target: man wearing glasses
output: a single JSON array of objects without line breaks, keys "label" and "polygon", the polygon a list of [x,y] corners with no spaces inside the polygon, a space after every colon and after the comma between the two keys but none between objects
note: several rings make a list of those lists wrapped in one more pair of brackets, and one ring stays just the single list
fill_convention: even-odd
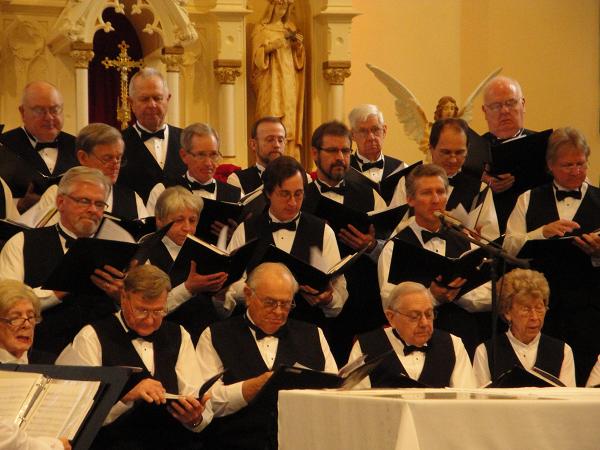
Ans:
[{"label": "man wearing glasses", "polygon": [[133,242],[129,234],[113,222],[103,219],[110,184],[107,179],[99,170],[86,167],[78,166],[67,171],[59,183],[56,204],[60,220],[53,226],[31,229],[17,234],[7,241],[0,254],[0,278],[16,279],[32,287],[40,299],[45,320],[37,328],[38,338],[34,344],[34,348],[58,354],[82,326],[92,320],[109,314],[115,310],[113,299],[117,297],[124,273],[106,266],[106,271],[98,269],[92,279],[95,285],[105,293],[101,296],[73,295],[66,292],[49,291],[40,288],[63,255],[77,238],[100,237],[116,240]]},{"label": "man wearing glasses", "polygon": [[[121,134],[117,129],[102,123],[92,123],[83,128],[79,133],[76,140],[76,155],[79,162],[82,166],[98,169],[107,177],[111,186],[106,201],[107,205],[106,212],[115,217],[129,220],[145,218],[149,215],[139,195],[127,186],[117,183],[120,170],[127,162],[123,157],[124,145]],[[44,193],[39,202],[20,217],[19,222],[32,227],[49,226],[58,222],[58,216],[56,208],[57,186],[52,184]]]},{"label": "man wearing glasses", "polygon": [[372,357],[393,350],[394,353],[385,358],[376,369],[355,388],[364,389],[374,387],[396,387],[400,385],[399,377],[403,375],[431,387],[475,388],[476,384],[470,360],[461,339],[442,330],[434,330],[433,325],[435,314],[431,292],[424,286],[418,283],[407,281],[397,285],[383,301],[383,308],[390,327],[382,328],[360,335],[355,343],[350,356],[350,362],[364,354]]},{"label": "man wearing glasses", "polygon": [[[141,367],[141,372],[133,374],[123,390],[124,394],[111,410],[92,448],[131,449],[187,448],[196,438],[192,432],[200,432],[211,419],[212,411],[206,404],[208,396],[198,400],[197,395],[203,380],[190,337],[183,327],[163,320],[167,313],[167,296],[171,286],[169,276],[155,266],[143,265],[131,269],[123,281],[120,297],[121,310],[116,313],[83,328],[59,357],[57,364],[93,366],[122,366]],[[167,393],[181,396],[165,407]]]},{"label": "man wearing glasses", "polygon": [[14,161],[10,160],[2,161],[3,165],[9,164],[15,172],[6,177],[5,180],[18,200],[17,206],[20,213],[24,212],[39,200],[40,193],[34,192],[34,183],[43,185],[43,177],[58,176],[77,164],[75,156],[75,137],[62,131],[64,121],[62,96],[55,86],[45,81],[34,81],[25,86],[19,110],[23,121],[23,126],[5,132],[0,137],[0,141],[11,151],[8,155],[3,155],[3,159],[15,154],[18,159]]},{"label": "man wearing glasses", "polygon": [[156,185],[150,193],[147,204],[148,211],[153,214],[157,199],[164,190],[168,187],[179,185],[184,187],[196,195],[209,199],[230,202],[236,202],[240,199],[241,193],[240,189],[229,184],[220,182],[213,177],[222,157],[219,149],[220,145],[219,135],[210,125],[203,123],[195,123],[186,127],[181,134],[181,148],[179,152],[181,158],[187,168],[187,172],[179,177],[170,178]]},{"label": "man wearing glasses", "polygon": [[196,351],[204,377],[226,370],[222,382],[218,382],[211,391],[211,400],[216,418],[206,431],[207,449],[229,449],[260,450],[276,448],[276,405],[265,405],[261,408],[260,403],[251,403],[277,367],[282,364],[289,365],[300,364],[311,369],[329,372],[337,372],[337,367],[322,331],[314,325],[287,318],[294,305],[294,296],[298,290],[298,285],[290,271],[280,263],[262,263],[251,272],[243,289],[247,309],[244,315],[236,316],[213,324],[202,333]]}]

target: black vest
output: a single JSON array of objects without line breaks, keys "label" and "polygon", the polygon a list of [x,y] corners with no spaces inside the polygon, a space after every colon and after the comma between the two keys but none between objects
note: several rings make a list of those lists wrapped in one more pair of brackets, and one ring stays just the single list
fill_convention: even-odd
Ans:
[{"label": "black vest", "polygon": [[254,164],[254,166],[244,169],[233,172],[238,176],[244,194],[247,194],[257,189],[263,184],[260,172],[258,168]]},{"label": "black vest", "polygon": [[[536,359],[534,366],[543,370],[558,378],[564,357],[564,343],[559,340],[541,333]],[[519,359],[515,353],[506,334],[498,335],[496,353],[496,372],[498,376],[511,369],[516,366],[523,367]],[[491,372],[492,340],[485,341],[485,346],[488,356],[488,364]]]},{"label": "black vest", "polygon": [[[216,200],[228,202],[238,202],[240,199],[241,190],[237,187],[217,180],[213,180],[216,182]],[[165,188],[176,186],[181,186],[191,191],[192,191],[191,186],[185,174],[175,178],[169,178],[164,181]]]},{"label": "black vest", "polygon": [[[456,362],[456,358],[451,337],[448,333],[435,329],[428,345],[432,347],[427,352],[423,369],[417,381],[432,387],[448,387]],[[395,387],[393,383],[397,374],[409,375],[394,352],[384,359],[373,371],[370,375],[371,387]],[[393,349],[385,331],[380,328],[364,334],[358,337],[362,352],[374,357]]]},{"label": "black vest", "polygon": [[128,161],[127,165],[121,168],[118,180],[119,183],[129,187],[138,193],[145,203],[153,187],[157,184],[163,182],[166,177],[177,177],[183,174],[187,169],[179,155],[181,129],[173,126],[169,125],[169,134],[165,164],[162,170],[141,139],[136,129],[132,126],[123,131],[123,138],[125,145],[125,151],[124,156]]},{"label": "black vest", "polygon": [[117,184],[113,184],[113,197],[112,214],[119,218],[128,219],[137,219],[138,215],[135,192],[126,186],[124,186]]},{"label": "black vest", "polygon": [[[222,418],[215,418],[205,432],[210,443],[207,448],[218,449],[263,450],[269,446],[269,442],[275,437],[277,406],[258,403],[252,403],[235,413]],[[261,356],[250,330],[242,316],[237,316],[224,321],[212,324],[211,329],[212,343],[226,370],[222,381],[227,385],[258,376],[268,370]],[[274,369],[280,365],[292,365],[297,362],[307,367],[317,370],[323,370],[325,366],[325,359],[321,348],[318,330],[314,325],[288,319],[288,332],[286,336],[279,339],[277,352],[273,367]]]},{"label": "black vest", "polygon": [[[445,256],[452,258],[457,258],[465,252],[469,250],[470,246],[468,242],[453,234],[443,230],[439,233],[444,236],[446,243]],[[395,238],[419,247],[422,247],[421,243],[412,228],[407,226],[397,234]]]},{"label": "black vest", "polygon": [[452,179],[453,189],[447,202],[446,210],[451,211],[455,209],[460,204],[462,204],[464,208],[469,213],[473,207],[473,203],[480,191],[481,181],[474,177],[470,176],[464,172],[458,172]]}]

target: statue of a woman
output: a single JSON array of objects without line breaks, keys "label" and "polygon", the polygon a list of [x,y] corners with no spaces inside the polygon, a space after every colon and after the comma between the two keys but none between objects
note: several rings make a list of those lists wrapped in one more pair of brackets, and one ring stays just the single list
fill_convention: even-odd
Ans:
[{"label": "statue of a woman", "polygon": [[293,7],[293,0],[270,0],[264,16],[254,29],[252,35],[252,66],[251,81],[256,97],[255,119],[267,116],[276,116],[281,118],[287,130],[287,148],[286,153],[299,159],[299,148],[302,143],[302,129],[304,86],[304,75],[305,55],[303,43],[303,38],[290,18]]}]

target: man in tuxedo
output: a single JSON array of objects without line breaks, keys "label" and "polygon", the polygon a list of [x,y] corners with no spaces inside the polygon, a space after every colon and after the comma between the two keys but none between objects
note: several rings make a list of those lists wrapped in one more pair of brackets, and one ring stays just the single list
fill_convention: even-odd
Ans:
[{"label": "man in tuxedo", "polygon": [[1,134],[0,141],[11,151],[1,156],[2,166],[11,167],[11,174],[5,174],[5,180],[18,200],[17,207],[21,214],[37,202],[46,185],[43,177],[58,176],[77,164],[75,156],[75,137],[62,131],[64,121],[62,96],[55,86],[45,81],[32,81],[25,86],[19,111],[24,125]]},{"label": "man in tuxedo", "polygon": [[41,302],[45,320],[36,328],[37,338],[33,347],[57,355],[83,325],[113,312],[115,308],[113,299],[117,298],[124,274],[119,270],[106,265],[104,270],[97,269],[91,280],[102,291],[104,295],[88,295],[46,290],[40,288],[52,272],[68,249],[78,237],[103,237],[115,240],[132,241],[131,236],[111,221],[103,219],[107,194],[111,186],[105,176],[97,169],[79,166],[67,171],[59,184],[56,200],[56,207],[59,213],[59,222],[53,226],[27,230],[17,234],[7,241],[0,254],[0,277],[19,280],[34,288]]},{"label": "man in tuxedo", "polygon": [[[167,296],[171,286],[169,278],[163,271],[152,265],[142,265],[129,270],[120,291],[121,311],[84,327],[59,357],[57,364],[92,366],[120,366],[141,367],[141,372],[132,374],[123,391],[123,395],[112,408],[92,447],[96,449],[161,449],[169,448],[188,449],[197,448],[196,436],[192,432],[200,432],[211,419],[212,413],[209,407],[205,410],[207,398],[197,399],[198,393],[203,380],[190,336],[181,326],[162,321],[167,312]],[[165,393],[177,394],[182,397],[166,406]]]},{"label": "man in tuxedo", "polygon": [[[363,233],[351,224],[347,224],[337,235],[342,256],[365,249],[367,254],[362,256],[347,272],[347,277],[349,298],[342,312],[328,327],[327,332],[337,362],[345,361],[351,348],[352,340],[357,333],[366,331],[381,325],[384,321],[377,284],[376,263],[378,242],[375,238],[375,230],[372,224],[367,233]],[[314,131],[311,141],[311,154],[317,168],[317,179],[306,188],[306,197],[303,204],[303,210],[314,213],[322,196],[353,209],[366,213],[370,211],[384,209],[386,204],[377,192],[371,187],[350,179],[346,176],[349,170],[351,149],[350,130],[340,122],[333,121],[322,124]],[[372,252],[374,259],[368,258]]]},{"label": "man in tuxedo", "polygon": [[[434,213],[445,210],[448,193],[448,180],[444,169],[434,164],[426,164],[416,167],[408,176],[406,182],[408,204],[414,209],[414,218],[391,240],[385,245],[379,257],[378,268],[379,283],[382,300],[389,296],[395,285],[388,280],[396,240],[401,240],[405,242],[448,257],[457,258],[471,248],[469,242],[442,228],[440,220]],[[438,315],[436,327],[456,335],[462,339],[468,351],[472,354],[485,333],[489,330],[489,325],[480,332],[478,314],[491,309],[491,290],[488,283],[458,297],[460,289],[467,280],[458,277],[444,284],[440,275],[431,278],[420,280],[408,280],[422,283],[429,286]],[[401,263],[411,264],[409,260]]]},{"label": "man in tuxedo", "polygon": [[[281,156],[268,165],[263,176],[264,184],[264,194],[268,201],[269,206],[264,212],[241,223],[236,229],[228,246],[229,253],[255,238],[261,239],[261,246],[271,244],[305,262],[326,270],[340,261],[340,254],[333,230],[321,219],[301,210],[304,198],[306,174],[303,168],[293,157]],[[334,317],[340,314],[348,295],[344,275],[333,280],[327,288],[321,292],[310,286],[301,285],[297,299],[297,307],[293,313],[295,318],[321,324],[328,318]],[[243,279],[232,284],[225,295],[215,297],[217,308],[225,314],[230,314],[238,301],[243,298]],[[249,271],[258,264],[262,252],[256,252],[257,258],[249,262]]]},{"label": "man in tuxedo", "polygon": [[598,269],[600,258],[600,238],[594,231],[600,227],[600,190],[586,182],[590,149],[582,132],[570,127],[556,129],[549,139],[546,160],[553,179],[552,183],[540,186],[524,193],[520,196],[507,224],[507,231],[504,246],[509,253],[516,255],[529,240],[548,240],[575,234],[574,243],[579,249],[571,247],[566,252],[551,252],[534,258],[532,267],[544,273],[549,282],[551,291],[550,306],[544,326],[544,332],[568,343],[574,350],[578,385],[583,385],[600,351],[600,338],[597,325],[600,320],[599,306],[600,288]]},{"label": "man in tuxedo", "polygon": [[280,118],[276,117],[267,116],[257,120],[253,125],[251,131],[251,137],[249,140],[249,147],[255,153],[256,163],[254,166],[234,172],[228,177],[227,182],[241,189],[243,195],[250,193],[262,185],[262,176],[266,167],[270,162],[283,155],[286,141],[286,130]]},{"label": "man in tuxedo", "polygon": [[211,400],[216,416],[209,428],[205,430],[209,449],[248,450],[277,449],[276,405],[263,400],[251,403],[279,365],[289,365],[300,364],[311,369],[329,372],[337,372],[337,367],[321,330],[314,325],[287,318],[295,306],[294,296],[298,289],[298,284],[288,269],[280,263],[262,263],[251,272],[243,289],[247,309],[244,315],[236,316],[213,324],[202,333],[196,350],[204,376],[211,376],[226,369],[222,382],[218,382],[211,391]]},{"label": "man in tuxedo", "polygon": [[[168,187],[177,185],[182,186],[205,199],[222,201],[235,203],[240,200],[241,193],[240,189],[232,185],[218,181],[213,176],[222,157],[219,149],[220,143],[219,135],[210,125],[202,123],[194,123],[185,128],[181,134],[181,143],[180,156],[187,168],[187,172],[181,176],[173,179],[169,178],[155,186],[150,193],[147,205],[150,214],[154,214],[154,206],[159,195]],[[220,223],[207,224],[199,232],[197,236],[216,244],[218,234],[224,224]],[[238,225],[234,223],[229,225],[234,228]]]},{"label": "man in tuxedo", "polygon": [[[145,218],[149,215],[139,195],[129,187],[116,183],[120,170],[128,162],[123,158],[124,150],[124,145],[121,133],[113,127],[102,123],[92,123],[83,128],[78,134],[76,141],[76,155],[79,162],[82,166],[98,169],[107,177],[111,186],[106,201],[107,205],[106,212],[113,216],[124,219],[132,219]],[[55,224],[58,220],[58,216],[56,208],[57,186],[52,184],[44,193],[39,202],[22,215],[19,222],[32,227],[46,226]]]},{"label": "man in tuxedo", "polygon": [[445,170],[449,183],[446,210],[452,215],[462,221],[465,226],[478,230],[485,238],[494,239],[499,237],[499,227],[491,191],[477,178],[462,170],[468,153],[469,129],[467,124],[464,120],[455,118],[447,118],[435,122],[432,126],[429,139],[432,162]]},{"label": "man in tuxedo", "polygon": [[124,156],[129,163],[121,170],[118,180],[138,193],[144,201],[148,200],[151,189],[158,183],[169,177],[175,178],[182,175],[186,169],[184,164],[179,155],[181,129],[165,123],[169,100],[171,96],[165,79],[159,71],[153,68],[145,67],[132,76],[129,86],[129,102],[137,122],[123,131],[123,137],[125,144],[125,151]]},{"label": "man in tuxedo", "polygon": [[433,325],[435,314],[431,292],[423,284],[407,281],[397,285],[383,301],[383,307],[390,327],[377,329],[361,335],[355,343],[350,356],[350,362],[365,354],[371,357],[393,350],[374,370],[371,374],[359,383],[355,388],[388,387],[402,387],[401,375],[411,378],[431,387],[475,388],[476,384],[470,360],[461,339],[444,331],[434,329]]},{"label": "man in tuxedo", "polygon": [[[384,155],[383,151],[384,143],[387,132],[387,125],[385,124],[383,114],[376,105],[370,104],[363,104],[356,107],[350,112],[348,117],[352,133],[352,140],[356,142],[357,150],[350,158],[350,162],[351,166],[375,183],[378,184],[389,175],[397,169],[407,167],[404,162],[390,156]],[[386,204],[390,202],[391,198],[386,198]]]}]

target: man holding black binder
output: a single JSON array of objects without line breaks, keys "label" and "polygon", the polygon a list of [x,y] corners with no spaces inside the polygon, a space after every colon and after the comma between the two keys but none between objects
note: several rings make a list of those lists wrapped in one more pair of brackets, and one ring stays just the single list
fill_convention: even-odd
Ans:
[{"label": "man holding black binder", "polygon": [[71,245],[79,238],[96,236],[116,240],[132,242],[131,236],[111,221],[103,220],[107,194],[110,188],[109,182],[99,170],[85,167],[73,167],[63,176],[59,185],[56,204],[60,217],[59,222],[54,226],[27,230],[14,236],[5,244],[0,255],[0,277],[19,280],[34,288],[41,301],[45,321],[38,326],[35,348],[57,354],[84,324],[115,311],[113,299],[117,297],[122,281],[123,273],[119,270],[106,266],[106,270],[97,269],[96,274],[92,276],[92,281],[105,295],[100,296],[72,295],[68,293],[42,289],[41,287]]},{"label": "man holding black binder", "polygon": [[284,265],[277,263],[262,263],[251,272],[244,287],[244,295],[247,308],[244,316],[237,316],[213,324],[202,333],[196,350],[203,374],[207,377],[225,370],[222,383],[218,382],[211,391],[211,400],[216,416],[211,425],[205,430],[208,450],[261,450],[277,448],[276,405],[259,402],[257,396],[279,365],[293,365],[297,363],[315,370],[336,373],[337,367],[322,331],[314,325],[289,319],[288,315],[295,307],[294,295],[298,290],[298,284],[291,273]]},{"label": "man holding black binder", "polygon": [[[582,132],[570,127],[556,129],[549,139],[546,160],[554,181],[526,192],[520,196],[507,224],[507,231],[504,247],[510,253],[516,255],[523,249],[523,257],[533,258],[532,267],[544,273],[549,282],[551,290],[550,307],[544,327],[545,333],[566,341],[573,348],[576,364],[578,384],[582,386],[600,351],[600,336],[598,332],[600,287],[598,274],[600,263],[600,238],[597,233],[600,223],[600,190],[586,181],[590,149]],[[528,246],[546,244],[546,248],[528,253]],[[569,235],[574,236],[570,242],[558,239]],[[564,247],[551,247],[568,244]]]}]

